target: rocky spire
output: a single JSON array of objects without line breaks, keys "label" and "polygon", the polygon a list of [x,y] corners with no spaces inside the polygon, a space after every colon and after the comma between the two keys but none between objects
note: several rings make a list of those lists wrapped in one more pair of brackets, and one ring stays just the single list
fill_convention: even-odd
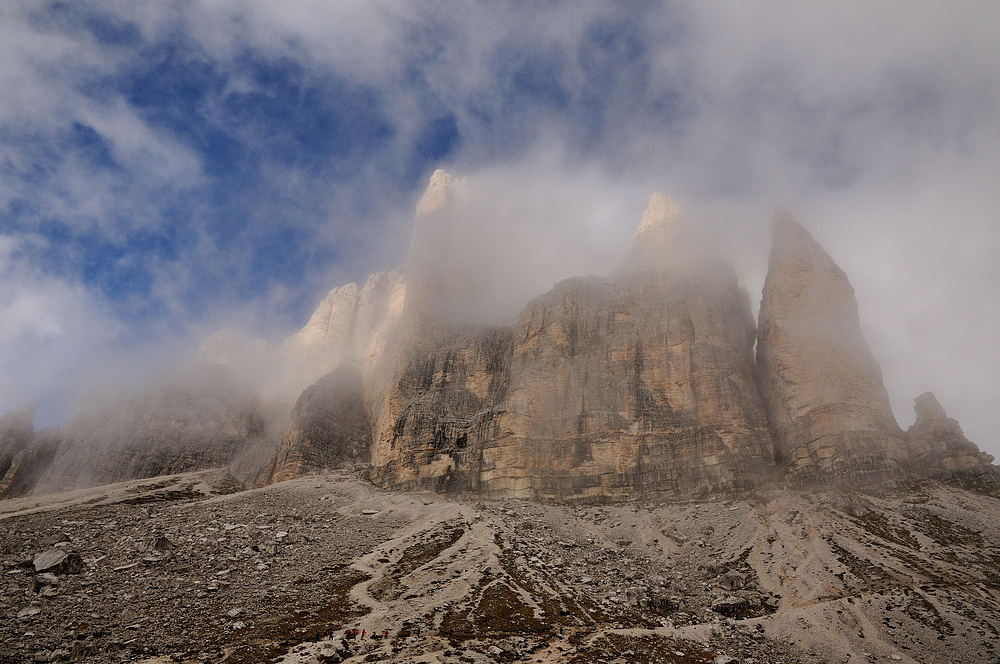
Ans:
[{"label": "rocky spire", "polygon": [[625,274],[637,272],[663,272],[686,273],[719,262],[720,258],[712,251],[689,229],[679,208],[670,197],[655,191],[651,196],[635,234],[632,245],[618,274]]},{"label": "rocky spire", "polygon": [[451,264],[455,231],[455,202],[456,185],[461,182],[439,168],[431,176],[426,189],[417,206],[411,243],[406,265],[407,274],[428,276],[438,273],[444,265]]},{"label": "rocky spire", "polygon": [[442,169],[436,169],[431,177],[426,190],[418,204],[416,210],[417,216],[444,210],[452,201],[451,191],[456,180]]},{"label": "rocky spire", "polygon": [[775,441],[776,455],[793,477],[881,477],[898,472],[908,457],[902,434],[893,416],[879,366],[862,337],[855,294],[844,272],[787,210],[778,209],[772,228],[772,248],[759,316],[757,356],[758,380]]},{"label": "rocky spire", "polygon": [[[915,398],[914,409],[917,419],[907,432],[907,439],[915,468],[921,473],[933,476],[952,475],[968,476],[970,471],[990,469],[993,457],[980,451],[976,445],[967,439],[957,421],[947,416],[946,412],[931,392],[927,392]],[[992,476],[991,484],[997,484],[998,478],[995,471],[987,474]],[[973,472],[977,477],[980,473]]]},{"label": "rocky spire", "polygon": [[672,199],[658,192],[654,192],[650,197],[647,207],[642,215],[641,222],[635,233],[636,238],[645,233],[655,231],[660,229],[675,230],[681,227],[680,211]]}]

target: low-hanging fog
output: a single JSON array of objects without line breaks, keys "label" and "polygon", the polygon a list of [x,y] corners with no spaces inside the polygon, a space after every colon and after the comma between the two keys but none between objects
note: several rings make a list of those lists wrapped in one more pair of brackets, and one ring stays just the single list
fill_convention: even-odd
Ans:
[{"label": "low-hanging fog", "polygon": [[216,330],[233,330],[246,354],[237,380],[262,397],[277,394],[253,350],[255,338],[275,344],[301,327],[329,289],[405,263],[416,204],[435,167],[464,178],[469,203],[450,250],[476,274],[473,319],[510,322],[525,303],[567,276],[610,273],[623,257],[651,191],[672,195],[690,223],[719,243],[757,307],[767,265],[770,222],[775,206],[787,206],[848,274],[857,294],[865,337],[881,364],[896,417],[904,429],[913,421],[912,398],[930,389],[979,447],[1000,457],[1000,218],[1000,14],[992,3],[831,2],[798,6],[701,2],[625,3],[556,2],[518,11],[488,3],[348,3],[86,2],[67,6],[24,0],[0,8],[0,299],[0,413],[40,401],[36,427],[66,422],[78,396],[138,390],[153,375],[183,382],[176,372]]}]

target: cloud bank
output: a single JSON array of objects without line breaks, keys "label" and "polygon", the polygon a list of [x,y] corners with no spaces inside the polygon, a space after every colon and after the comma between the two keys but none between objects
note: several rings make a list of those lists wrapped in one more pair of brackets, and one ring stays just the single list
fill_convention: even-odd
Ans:
[{"label": "cloud bank", "polygon": [[164,2],[47,2],[19,0],[0,8],[0,377],[0,412],[41,399],[40,420],[59,422],[84,377],[104,372],[135,380],[224,326],[274,340],[299,327],[328,288],[404,261],[414,206],[429,173],[438,166],[470,178],[491,212],[478,221],[497,252],[488,259],[497,311],[513,310],[530,292],[571,274],[608,272],[626,245],[651,190],[672,194],[696,222],[722,239],[755,301],[764,279],[771,209],[787,205],[848,273],[857,292],[866,335],[882,365],[897,417],[905,428],[912,420],[911,399],[929,388],[981,447],[1000,455],[1000,352],[993,341],[1000,337],[1000,201],[994,193],[1000,174],[1000,16],[992,3],[835,2],[790,6],[761,2],[546,3],[516,10],[492,3]]}]

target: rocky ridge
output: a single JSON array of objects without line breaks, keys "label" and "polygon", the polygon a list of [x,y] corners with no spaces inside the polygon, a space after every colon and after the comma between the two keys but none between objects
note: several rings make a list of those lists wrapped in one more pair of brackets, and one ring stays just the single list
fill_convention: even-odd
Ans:
[{"label": "rocky ridge", "polygon": [[[507,497],[593,502],[743,492],[782,483],[804,486],[844,482],[874,488],[931,476],[993,492],[1000,490],[1000,473],[933,401],[920,397],[917,423],[904,434],[893,416],[878,365],[862,336],[855,293],[843,271],[787,211],[779,211],[772,229],[773,246],[757,325],[733,270],[689,224],[670,198],[653,193],[621,266],[609,276],[567,279],[529,303],[510,326],[486,326],[467,319],[474,263],[460,255],[453,240],[463,231],[467,185],[439,170],[418,205],[409,259],[402,268],[331,290],[304,327],[278,347],[259,345],[266,369],[257,395],[245,387],[219,388],[216,383],[148,390],[101,412],[83,413],[64,427],[45,433],[0,433],[3,490],[9,495],[56,490],[223,465],[242,481],[260,485],[344,465],[370,462],[370,477],[381,486]],[[224,333],[205,343],[200,360],[219,377],[238,371],[243,361],[231,336]]]}]

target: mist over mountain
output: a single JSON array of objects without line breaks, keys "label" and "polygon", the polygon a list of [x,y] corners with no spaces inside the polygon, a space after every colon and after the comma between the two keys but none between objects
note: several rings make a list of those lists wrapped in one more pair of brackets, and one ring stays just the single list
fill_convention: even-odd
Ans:
[{"label": "mist over mountain", "polygon": [[497,263],[507,259],[511,246],[494,247],[495,216],[477,210],[472,183],[437,170],[419,202],[407,261],[396,270],[332,289],[302,329],[278,345],[246,340],[224,330],[208,338],[188,365],[167,371],[139,392],[89,406],[82,401],[76,415],[57,431],[35,436],[27,410],[9,415],[4,483],[9,496],[71,489],[213,467],[228,467],[238,481],[254,486],[357,463],[370,463],[372,480],[383,486],[538,499],[615,501],[655,496],[738,493],[773,485],[842,485],[879,487],[928,476],[992,492],[1000,487],[1000,472],[929,394],[918,398],[918,422],[905,434],[895,420],[880,368],[863,337],[857,301],[847,276],[787,210],[777,212],[758,325],[750,309],[751,299],[711,235],[693,225],[670,198],[654,192],[618,267],[605,276],[572,277],[525,303],[516,317],[495,306]]}]

